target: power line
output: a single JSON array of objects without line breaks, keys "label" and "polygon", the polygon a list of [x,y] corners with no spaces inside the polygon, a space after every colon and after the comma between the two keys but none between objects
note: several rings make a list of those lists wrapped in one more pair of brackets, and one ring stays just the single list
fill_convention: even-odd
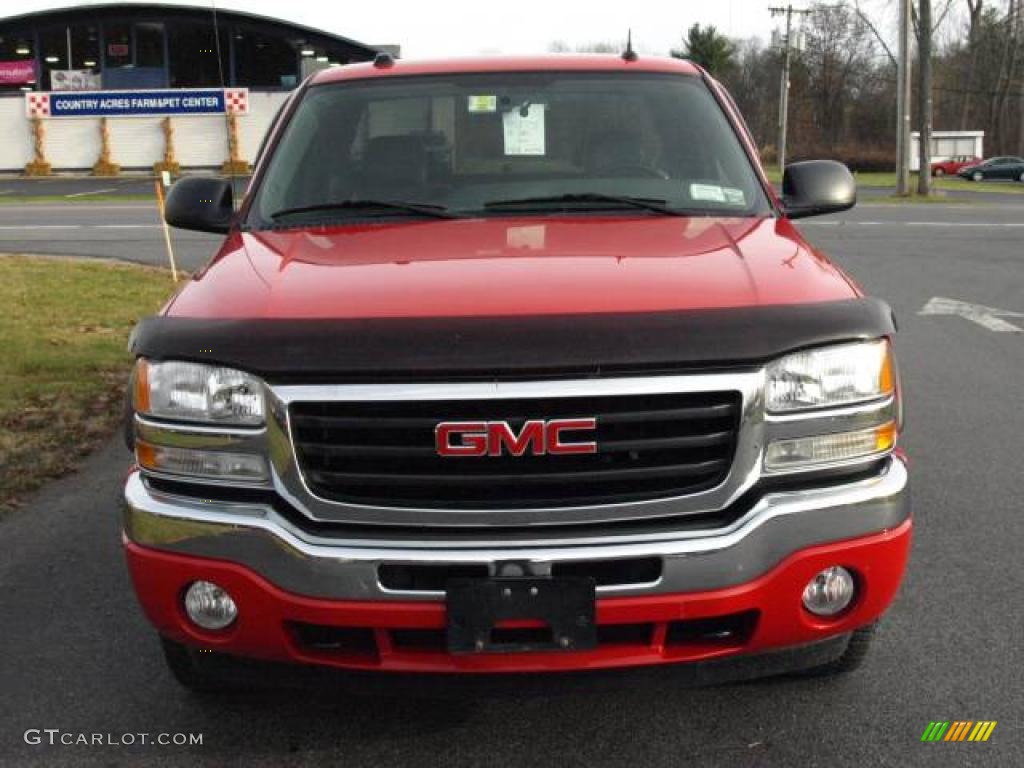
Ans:
[{"label": "power line", "polygon": [[786,153],[788,112],[788,95],[790,83],[790,75],[792,44],[792,19],[794,15],[805,16],[810,14],[812,10],[804,9],[794,9],[791,4],[784,7],[770,7],[769,10],[773,18],[779,15],[786,15],[786,32],[783,40],[784,52],[780,86],[779,131],[778,147],[777,151],[780,170],[784,170]]}]

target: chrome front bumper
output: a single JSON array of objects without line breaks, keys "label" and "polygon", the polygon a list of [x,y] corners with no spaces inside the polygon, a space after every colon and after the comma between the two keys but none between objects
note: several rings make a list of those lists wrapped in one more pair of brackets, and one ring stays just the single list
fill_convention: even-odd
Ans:
[{"label": "chrome front bumper", "polygon": [[902,459],[890,457],[881,475],[826,487],[766,494],[736,522],[720,528],[543,541],[499,541],[488,531],[487,540],[415,541],[348,539],[311,534],[290,522],[267,504],[228,504],[166,494],[150,488],[137,470],[130,475],[126,484],[125,534],[135,544],[178,554],[230,561],[246,567],[282,589],[311,597],[356,600],[440,600],[442,592],[391,590],[381,585],[377,572],[381,565],[480,564],[497,576],[549,575],[554,563],[661,557],[661,577],[649,583],[599,586],[601,596],[644,595],[718,589],[747,582],[763,574],[791,554],[810,546],[862,536],[895,528],[911,516],[907,474]]}]

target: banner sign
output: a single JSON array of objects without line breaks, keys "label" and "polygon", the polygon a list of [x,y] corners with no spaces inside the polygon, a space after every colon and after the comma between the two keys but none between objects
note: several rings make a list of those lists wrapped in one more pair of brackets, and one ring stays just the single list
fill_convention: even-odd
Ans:
[{"label": "banner sign", "polygon": [[26,85],[35,82],[36,77],[34,60],[9,60],[7,61],[0,61],[0,85]]},{"label": "banner sign", "polygon": [[51,70],[51,88],[55,91],[76,91],[97,90],[101,88],[101,76],[89,70]]},{"label": "banner sign", "polygon": [[201,115],[248,114],[248,88],[232,88],[228,89],[173,89],[138,91],[26,92],[26,114],[30,118],[117,117],[136,117],[182,115]]}]

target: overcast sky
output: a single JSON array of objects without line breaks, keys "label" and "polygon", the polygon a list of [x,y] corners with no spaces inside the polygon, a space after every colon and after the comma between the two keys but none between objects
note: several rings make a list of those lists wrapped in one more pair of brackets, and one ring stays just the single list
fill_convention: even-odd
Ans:
[{"label": "overcast sky", "polygon": [[[632,27],[635,45],[642,51],[664,54],[678,45],[686,29],[695,22],[714,25],[731,37],[769,36],[776,23],[768,13],[769,0],[524,0],[291,0],[216,0],[219,8],[241,10],[304,24],[372,44],[400,43],[405,57],[422,57],[500,53],[543,53],[552,41],[561,40],[572,46],[589,42],[625,39],[627,29]],[[74,5],[103,4],[97,0],[2,0],[0,14],[27,12]],[[206,0],[177,3],[171,0],[171,4],[206,6]]]}]

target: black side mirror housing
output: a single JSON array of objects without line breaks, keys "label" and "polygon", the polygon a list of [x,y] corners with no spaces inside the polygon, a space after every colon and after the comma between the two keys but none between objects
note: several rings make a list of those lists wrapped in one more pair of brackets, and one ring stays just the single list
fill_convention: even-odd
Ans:
[{"label": "black side mirror housing", "polygon": [[165,203],[164,216],[165,220],[169,225],[179,228],[197,231],[223,234],[229,231],[234,211],[231,185],[228,180],[216,177],[188,177],[178,180],[170,189]]},{"label": "black side mirror housing", "polygon": [[829,160],[812,160],[790,164],[785,168],[782,189],[782,201],[785,213],[788,218],[794,219],[848,210],[855,205],[857,192],[855,179],[844,164]]}]

